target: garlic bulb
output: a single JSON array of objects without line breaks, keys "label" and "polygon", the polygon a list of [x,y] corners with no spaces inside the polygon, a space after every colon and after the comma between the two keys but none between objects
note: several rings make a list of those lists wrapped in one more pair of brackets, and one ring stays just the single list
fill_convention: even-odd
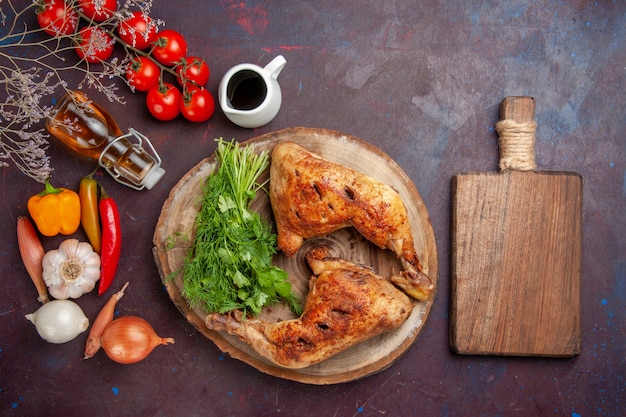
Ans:
[{"label": "garlic bulb", "polygon": [[37,331],[42,338],[48,342],[58,344],[67,342],[75,338],[89,327],[89,321],[80,306],[74,302],[69,300],[53,300],[41,306],[38,310],[33,313],[26,315],[26,318],[36,326]]},{"label": "garlic bulb", "polygon": [[61,243],[58,249],[47,252],[44,256],[43,261],[43,277],[50,293],[54,298],[59,299],[77,298],[84,294],[93,290],[100,276],[100,256],[94,251],[92,246],[86,242],[80,242],[76,239],[67,239]]}]

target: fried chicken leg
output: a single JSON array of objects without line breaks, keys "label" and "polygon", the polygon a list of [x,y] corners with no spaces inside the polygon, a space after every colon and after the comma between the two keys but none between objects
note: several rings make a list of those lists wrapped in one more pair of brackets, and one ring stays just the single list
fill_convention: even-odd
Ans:
[{"label": "fried chicken leg", "polygon": [[405,269],[389,279],[417,300],[428,300],[434,287],[429,277],[424,273],[415,250],[413,237],[406,209],[398,193],[389,186],[345,166],[327,161],[303,147],[291,142],[280,142],[273,148],[270,172],[270,198],[278,233],[278,247],[288,256],[294,255],[302,245],[304,239],[326,235],[341,228],[352,226],[369,241],[381,248],[395,251]]},{"label": "fried chicken leg", "polygon": [[309,291],[301,318],[272,323],[252,318],[242,319],[242,313],[237,310],[227,314],[209,314],[206,319],[207,328],[218,330],[224,330],[246,342],[260,355],[281,366],[293,369],[303,368],[320,362],[354,345],[381,333],[398,328],[409,316],[414,306],[409,297],[389,282],[376,274],[372,269],[337,258],[326,258],[322,247],[308,253],[306,257],[314,275],[309,282]]}]

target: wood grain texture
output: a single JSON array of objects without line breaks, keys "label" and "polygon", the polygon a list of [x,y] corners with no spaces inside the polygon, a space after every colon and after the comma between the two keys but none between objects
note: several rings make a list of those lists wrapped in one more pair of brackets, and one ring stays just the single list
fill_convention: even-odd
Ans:
[{"label": "wood grain texture", "polygon": [[[206,312],[199,308],[191,309],[181,292],[183,283],[181,269],[195,231],[195,219],[200,207],[203,181],[212,173],[215,166],[214,157],[204,159],[187,173],[172,190],[162,209],[153,238],[154,245],[153,252],[160,275],[171,299],[188,321],[223,351],[265,373],[286,379],[312,384],[333,384],[359,379],[385,369],[395,362],[415,341],[423,328],[435,298],[437,279],[437,255],[433,231],[426,208],[414,184],[399,166],[379,149],[352,136],[331,130],[308,128],[290,128],[266,134],[243,143],[254,145],[257,152],[271,151],[276,143],[283,140],[291,140],[330,160],[358,170],[394,187],[406,204],[416,248],[425,270],[436,286],[430,300],[423,302],[414,301],[413,311],[405,323],[394,331],[382,334],[350,348],[318,364],[297,370],[280,367],[257,354],[250,346],[226,332],[209,330],[205,325]],[[272,262],[286,271],[295,290],[303,300],[308,290],[308,282],[311,272],[303,256],[309,248],[322,244],[329,246],[332,255],[370,266],[381,276],[386,277],[403,267],[393,252],[380,249],[364,239],[354,228],[346,228],[326,236],[306,240],[299,252],[289,258],[279,253]],[[260,318],[275,321],[294,318],[293,314],[285,305],[274,305],[263,309]],[[273,223],[272,212],[268,196],[264,193],[258,193],[251,207]],[[260,180],[264,180],[270,174],[268,169]],[[183,239],[179,236],[186,236],[192,239]]]},{"label": "wood grain texture", "polygon": [[[450,343],[453,350],[461,354],[569,357],[580,353],[581,329],[582,196],[582,179],[579,174],[568,172],[509,171],[501,173],[466,173],[453,176],[451,188],[452,208],[451,241],[451,304]],[[533,119],[534,100],[526,97],[505,98],[501,110],[501,117],[513,119],[520,123]]]},{"label": "wood grain texture", "polygon": [[503,174],[483,173],[457,175],[453,180],[451,270],[452,284],[451,345],[456,352],[466,354],[489,354],[531,356],[571,356],[580,353],[581,325],[581,308],[580,287],[582,216],[582,179],[578,174],[511,171]]}]

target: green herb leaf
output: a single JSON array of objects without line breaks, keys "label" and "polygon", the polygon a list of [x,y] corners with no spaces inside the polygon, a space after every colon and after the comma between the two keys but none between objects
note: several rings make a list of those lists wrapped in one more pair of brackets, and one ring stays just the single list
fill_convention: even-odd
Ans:
[{"label": "green herb leaf", "polygon": [[224,313],[234,309],[240,309],[255,316],[259,314],[265,305],[285,300],[295,314],[300,315],[302,310],[288,280],[287,272],[270,264],[276,251],[276,236],[273,232],[270,224],[248,207],[258,191],[266,185],[257,182],[260,176],[269,165],[269,156],[267,152],[255,153],[252,146],[241,147],[233,141],[227,143],[220,138],[217,142],[216,157],[220,166],[207,178],[203,191],[202,207],[196,218],[196,231],[193,246],[184,263],[184,280],[183,293],[192,308],[201,306],[209,312]]},{"label": "green herb leaf", "polygon": [[235,202],[228,196],[220,195],[218,199],[218,204],[219,210],[223,213],[229,210],[230,209],[236,208]]}]

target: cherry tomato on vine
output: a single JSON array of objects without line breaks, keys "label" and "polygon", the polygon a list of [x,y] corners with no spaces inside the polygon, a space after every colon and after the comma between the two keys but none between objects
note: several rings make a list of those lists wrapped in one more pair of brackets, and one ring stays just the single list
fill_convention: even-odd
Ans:
[{"label": "cherry tomato on vine", "polygon": [[200,87],[206,85],[210,77],[210,70],[205,60],[194,56],[189,56],[181,59],[181,64],[176,67],[176,70],[179,75],[177,78],[178,83],[182,86],[184,86],[186,82],[190,82]]},{"label": "cherry tomato on vine", "polygon": [[103,22],[112,17],[117,8],[117,0],[79,0],[78,5],[79,9],[87,18],[92,20],[96,22]]},{"label": "cherry tomato on vine", "polygon": [[160,73],[159,67],[149,58],[143,56],[139,56],[132,59],[128,65],[125,74],[128,83],[137,90],[144,92],[148,91],[155,85],[159,83]]},{"label": "cherry tomato on vine", "polygon": [[155,118],[164,121],[172,120],[178,116],[180,112],[181,94],[177,87],[169,83],[163,83],[153,86],[148,92],[146,98],[146,104],[149,111]]},{"label": "cherry tomato on vine", "polygon": [[215,103],[212,94],[206,89],[193,86],[187,88],[180,104],[180,109],[183,116],[188,120],[194,122],[203,122],[211,118],[215,109]]},{"label": "cherry tomato on vine", "polygon": [[78,24],[78,15],[75,10],[68,5],[64,0],[44,0],[38,8],[37,11],[37,19],[40,26],[49,36],[56,36],[69,35],[74,33]]},{"label": "cherry tomato on vine", "polygon": [[78,43],[75,49],[76,52],[80,58],[84,58],[87,62],[96,63],[103,61],[109,58],[113,52],[114,48],[114,40],[106,31],[96,26],[88,26],[82,29],[81,29],[78,35]]},{"label": "cherry tomato on vine", "polygon": [[152,52],[153,57],[159,62],[167,66],[171,66],[179,62],[187,53],[187,44],[182,34],[174,30],[168,29],[160,32],[155,36],[154,45]]},{"label": "cherry tomato on vine", "polygon": [[118,35],[125,43],[138,49],[145,49],[149,47],[154,40],[158,30],[157,26],[149,16],[139,11],[134,11],[131,16],[120,23],[118,27]]}]

